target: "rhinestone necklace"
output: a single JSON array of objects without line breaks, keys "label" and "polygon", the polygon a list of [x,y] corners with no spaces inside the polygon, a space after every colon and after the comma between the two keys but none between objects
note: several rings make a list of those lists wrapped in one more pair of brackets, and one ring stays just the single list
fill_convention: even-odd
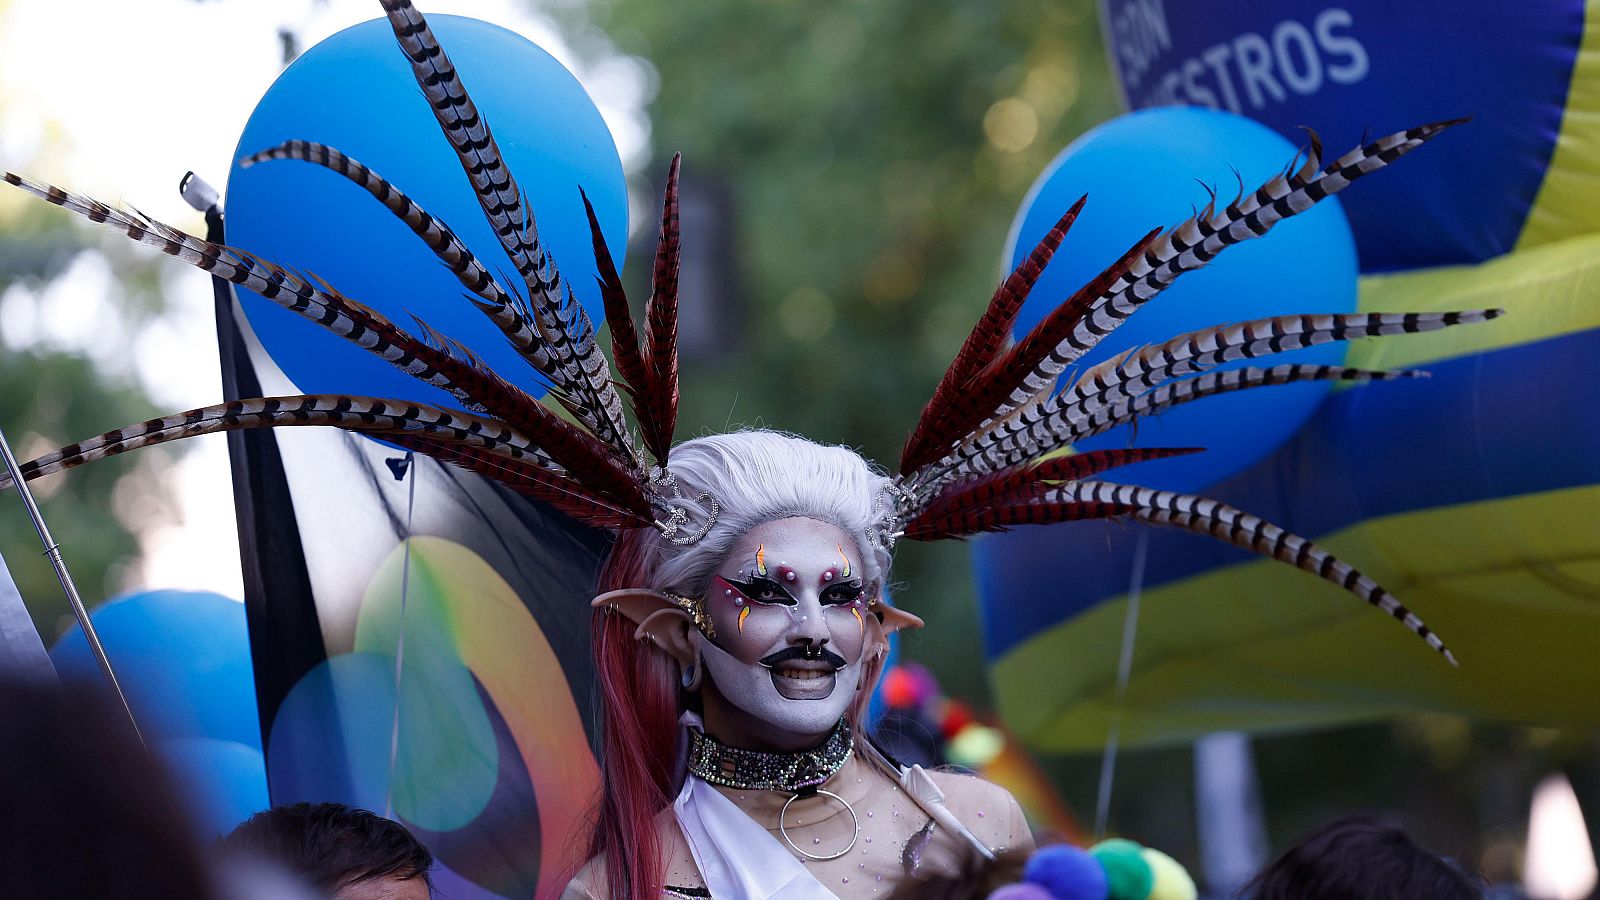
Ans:
[{"label": "rhinestone necklace", "polygon": [[793,793],[809,793],[839,770],[853,753],[853,737],[849,725],[842,719],[818,747],[796,753],[756,751],[730,747],[697,730],[689,730],[688,768],[691,773],[712,784],[743,790],[772,790]]}]

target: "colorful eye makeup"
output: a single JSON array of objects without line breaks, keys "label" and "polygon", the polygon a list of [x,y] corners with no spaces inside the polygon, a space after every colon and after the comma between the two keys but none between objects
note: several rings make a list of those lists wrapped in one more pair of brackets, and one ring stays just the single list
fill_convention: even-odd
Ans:
[{"label": "colorful eye makeup", "polygon": [[865,629],[861,611],[867,603],[867,592],[842,544],[834,545],[838,562],[819,572],[807,565],[808,572],[803,580],[799,571],[786,563],[769,560],[765,543],[755,546],[752,563],[733,576],[714,575],[711,595],[728,601],[737,608],[736,625],[741,634],[753,608],[781,608],[792,616],[797,615],[814,579],[818,593],[814,595],[824,610],[848,610],[857,622],[859,632]]}]

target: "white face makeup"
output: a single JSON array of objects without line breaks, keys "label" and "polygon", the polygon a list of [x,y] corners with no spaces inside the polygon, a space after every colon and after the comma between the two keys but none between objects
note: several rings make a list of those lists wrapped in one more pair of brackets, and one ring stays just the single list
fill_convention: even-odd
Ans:
[{"label": "white face makeup", "polygon": [[865,583],[859,550],[850,535],[835,525],[810,518],[792,517],[760,524],[736,542],[707,589],[705,607],[714,627],[715,639],[701,638],[703,661],[719,695],[747,714],[790,735],[820,735],[829,731],[846,712],[856,693],[866,650],[869,586]]}]

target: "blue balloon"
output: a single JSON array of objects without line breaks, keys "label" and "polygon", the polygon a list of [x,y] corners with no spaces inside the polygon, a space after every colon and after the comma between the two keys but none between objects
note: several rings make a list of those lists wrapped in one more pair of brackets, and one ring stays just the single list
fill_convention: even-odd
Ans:
[{"label": "blue balloon", "polygon": [[[507,289],[527,293],[485,219],[469,181],[420,90],[386,20],[374,20],[341,31],[307,51],[282,73],[254,110],[241,138],[229,178],[226,205],[229,243],[277,263],[312,273],[411,331],[412,314],[470,348],[494,368],[538,397],[531,370],[428,247],[366,191],[327,168],[297,160],[266,161],[243,169],[236,160],[294,138],[322,142],[365,164],[451,228]],[[577,80],[549,54],[512,31],[474,19],[430,15],[430,24],[483,114],[536,219],[538,235],[592,319],[601,319],[591,238],[578,188],[587,191],[620,268],[627,234],[626,186],[617,149],[600,114]],[[418,400],[459,407],[454,398],[401,372],[379,358],[263,298],[240,290],[240,301],[257,336],[285,374],[305,393],[333,392]]]},{"label": "blue balloon", "polygon": [[250,816],[269,807],[264,757],[260,750],[240,743],[212,738],[179,738],[154,744],[154,749],[178,783],[204,839],[227,833]]},{"label": "blue balloon", "polygon": [[[1297,148],[1264,126],[1234,114],[1202,109],[1167,108],[1124,115],[1085,134],[1060,154],[1037,180],[1014,223],[1006,258],[1013,268],[1081,195],[1090,194],[1087,205],[1023,307],[1016,326],[1020,335],[1121,255],[1152,227],[1172,227],[1209,201],[1206,185],[1214,187],[1225,203],[1238,189],[1235,169],[1249,190],[1285,169]],[[1268,236],[1231,247],[1205,269],[1185,274],[1086,355],[1079,367],[1091,366],[1131,347],[1164,341],[1194,329],[1277,314],[1350,312],[1356,308],[1357,260],[1350,229],[1334,197],[1280,224]],[[1209,452],[1119,469],[1113,477],[1173,490],[1195,490],[1247,466],[1283,442],[1309,417],[1330,385],[1312,382],[1228,394],[1179,407],[1079,443],[1079,449],[1121,448],[1136,442],[1141,446],[1204,447]],[[1344,357],[1343,345],[1331,344],[1274,357],[1273,362],[1338,364]]]},{"label": "blue balloon", "polygon": [[[94,610],[91,617],[145,739],[150,743],[181,738],[207,738],[240,744],[257,751],[262,749],[244,605],[214,593],[162,590],[135,594],[109,601]],[[50,651],[60,677],[101,685],[101,673],[80,630],[73,628]]]}]

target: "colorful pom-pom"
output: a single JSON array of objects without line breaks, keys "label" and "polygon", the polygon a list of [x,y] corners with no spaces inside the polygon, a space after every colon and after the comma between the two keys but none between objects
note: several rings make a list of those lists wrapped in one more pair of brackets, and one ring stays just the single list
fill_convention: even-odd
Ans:
[{"label": "colorful pom-pom", "polygon": [[903,667],[897,666],[890,669],[884,677],[882,688],[882,697],[890,708],[907,709],[915,706],[919,702],[917,686],[914,677]]},{"label": "colorful pom-pom", "polygon": [[975,717],[969,707],[964,703],[958,700],[949,700],[945,705],[943,715],[940,722],[941,731],[946,740],[954,739],[968,725],[975,721]]},{"label": "colorful pom-pom", "polygon": [[1089,851],[1104,870],[1109,888],[1108,900],[1147,900],[1154,883],[1154,875],[1151,865],[1144,859],[1142,847],[1135,842],[1123,839],[1111,839],[1096,845]]},{"label": "colorful pom-pom", "polygon": [[1108,900],[1108,884],[1106,871],[1098,861],[1085,850],[1068,845],[1054,845],[1039,849],[1029,856],[1024,868],[1024,881],[1040,887],[1056,900]]},{"label": "colorful pom-pom", "polygon": [[1184,867],[1164,852],[1146,847],[1141,854],[1154,875],[1153,885],[1145,900],[1197,900],[1197,889],[1191,877]]},{"label": "colorful pom-pom", "polygon": [[1061,900],[1039,885],[1026,882],[1002,886],[988,894],[987,900]]},{"label": "colorful pom-pom", "polygon": [[973,768],[981,768],[988,765],[1005,747],[1005,734],[998,729],[984,726],[974,722],[969,724],[953,737],[947,747],[947,754],[951,762],[957,765]]}]

